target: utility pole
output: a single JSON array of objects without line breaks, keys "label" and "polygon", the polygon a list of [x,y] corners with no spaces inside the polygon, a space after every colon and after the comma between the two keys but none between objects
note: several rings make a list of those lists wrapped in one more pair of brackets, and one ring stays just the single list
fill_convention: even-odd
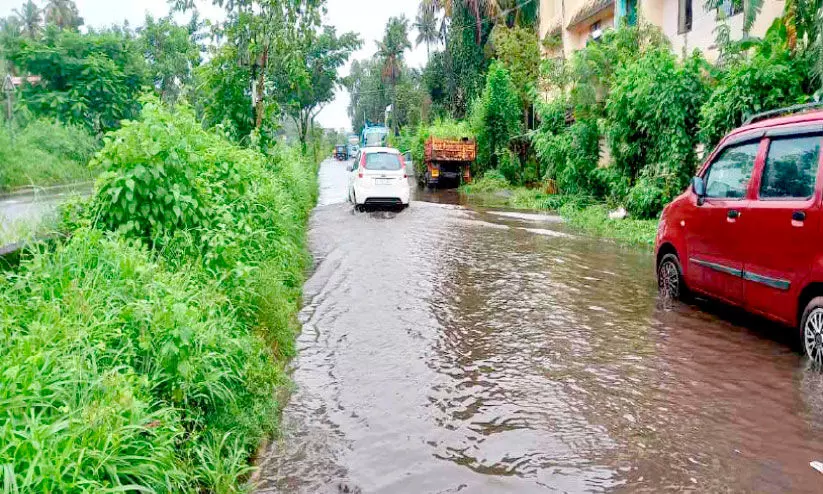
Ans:
[{"label": "utility pole", "polygon": [[6,114],[7,122],[11,132],[12,127],[13,109],[13,97],[15,89],[13,81],[11,75],[7,74],[4,80],[2,89],[6,97],[7,115]]}]

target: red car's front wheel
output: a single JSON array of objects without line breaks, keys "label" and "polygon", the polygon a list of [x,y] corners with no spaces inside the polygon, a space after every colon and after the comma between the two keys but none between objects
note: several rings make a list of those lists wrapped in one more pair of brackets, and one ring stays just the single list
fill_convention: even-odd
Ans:
[{"label": "red car's front wheel", "polygon": [[666,254],[659,262],[657,270],[657,277],[659,293],[662,297],[672,299],[681,299],[685,293],[685,285],[683,278],[682,269],[679,260],[675,254]]}]

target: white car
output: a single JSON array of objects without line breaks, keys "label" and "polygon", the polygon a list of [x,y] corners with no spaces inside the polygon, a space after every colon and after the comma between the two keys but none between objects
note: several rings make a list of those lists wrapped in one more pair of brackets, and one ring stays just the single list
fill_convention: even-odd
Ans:
[{"label": "white car", "polygon": [[353,163],[349,165],[348,198],[359,209],[367,205],[383,205],[408,206],[410,198],[410,188],[406,166],[402,156],[397,149],[383,147],[367,147],[360,150]]}]

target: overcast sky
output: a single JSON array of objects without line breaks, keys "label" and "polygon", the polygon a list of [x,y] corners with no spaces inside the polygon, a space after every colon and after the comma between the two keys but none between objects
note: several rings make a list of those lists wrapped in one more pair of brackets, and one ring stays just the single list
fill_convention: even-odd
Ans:
[{"label": "overcast sky", "polygon": [[[356,31],[364,42],[363,47],[353,55],[353,59],[363,59],[372,56],[376,51],[376,41],[382,38],[385,26],[390,17],[404,14],[412,23],[417,11],[418,0],[327,0],[328,12],[324,22],[335,26],[339,32]],[[169,10],[167,0],[74,0],[87,26],[102,27],[122,23],[125,19],[134,27],[142,25],[147,11],[156,17],[165,16]],[[324,127],[349,129],[351,124],[347,112],[349,101],[348,92],[344,89],[339,89],[334,100],[320,114],[317,120]],[[426,56],[425,46],[421,45],[406,53],[407,63],[413,67],[421,67],[425,64]],[[203,17],[215,19],[220,17],[220,10],[212,6],[210,1],[197,1]],[[9,16],[14,8],[19,8],[24,0],[0,0],[0,16]],[[410,32],[410,39],[413,45],[417,35],[416,32]],[[349,70],[349,65],[341,69],[341,75],[347,75]],[[34,0],[41,7],[45,0]],[[181,17],[182,21],[188,17]]]}]

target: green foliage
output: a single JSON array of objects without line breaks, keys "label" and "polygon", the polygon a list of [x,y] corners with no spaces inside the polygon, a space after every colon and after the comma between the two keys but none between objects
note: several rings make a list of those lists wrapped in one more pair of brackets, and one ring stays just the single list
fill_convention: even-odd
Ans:
[{"label": "green foliage", "polygon": [[168,103],[175,103],[181,95],[183,89],[192,83],[192,70],[200,64],[200,49],[197,44],[195,31],[198,27],[195,21],[189,28],[176,25],[170,17],[157,20],[147,13],[144,27],[139,30],[140,34],[139,40],[143,54],[149,65],[149,70],[153,84],[160,94],[161,100]]},{"label": "green foliage", "polygon": [[[808,75],[805,65],[802,60],[792,57],[778,32],[772,31],[765,42],[756,48],[755,53],[748,57],[743,57],[721,72],[718,77],[718,82],[700,113],[700,140],[709,148],[714,146],[727,132],[740,125],[746,117],[752,114],[801,102],[806,98],[803,87]],[[776,24],[774,29],[781,30],[780,24]]]},{"label": "green foliage", "polygon": [[568,92],[570,96],[569,102],[576,118],[601,118],[605,115],[604,106],[614,75],[620,66],[638,59],[647,51],[657,51],[669,47],[669,43],[665,36],[657,27],[642,23],[635,26],[624,26],[617,30],[607,30],[600,42],[587,44],[585,48],[576,51],[563,67],[555,70],[551,73],[550,86]]},{"label": "green foliage", "polygon": [[8,126],[0,127],[0,191],[28,185],[43,186],[92,179],[94,171],[87,166],[98,145],[97,140],[83,128],[71,125],[63,125],[45,120],[35,120],[22,129],[9,130]]},{"label": "green foliage", "polygon": [[95,132],[104,132],[117,127],[121,119],[135,117],[139,111],[137,96],[149,81],[146,62],[140,51],[137,40],[128,32],[117,29],[83,34],[50,26],[41,39],[19,38],[8,50],[8,57],[21,73],[38,74],[43,80],[37,84],[23,86],[22,96],[28,108],[37,116],[44,116],[86,127]]},{"label": "green foliage", "polygon": [[660,179],[665,191],[665,201],[669,200],[681,191],[695,170],[696,158],[694,149],[697,143],[695,130],[700,109],[706,94],[706,86],[700,72],[704,62],[698,54],[680,63],[668,49],[648,50],[639,58],[622,66],[616,71],[607,104],[608,138],[615,167],[633,182],[642,174]]},{"label": "green foliage", "polygon": [[404,63],[400,67],[400,73],[393,88],[385,81],[382,73],[383,63],[378,56],[362,61],[354,60],[349,75],[344,82],[351,96],[348,112],[354,130],[359,133],[365,125],[365,119],[372,123],[384,121],[386,106],[393,105],[395,119],[401,129],[419,124],[422,117],[424,92],[420,75],[417,71],[408,67]]},{"label": "green foliage", "polygon": [[597,189],[594,173],[599,159],[599,142],[600,134],[596,120],[578,120],[567,128],[565,124],[566,105],[564,99],[558,98],[551,103],[540,106],[541,125],[532,138],[535,152],[544,172],[543,177],[555,180],[558,188],[562,193],[569,194],[592,193]]},{"label": "green foliage", "polygon": [[[237,142],[241,142],[250,135],[255,126],[255,116],[247,93],[251,74],[251,68],[237,63],[238,52],[233,46],[226,45],[212,51],[208,62],[195,69],[195,78],[197,90],[196,102],[198,114],[202,115],[203,124],[208,128],[220,127],[223,132]],[[271,117],[277,110],[277,104],[268,100],[265,104],[264,112],[269,118],[263,119],[266,124],[271,125]]]},{"label": "green foliage", "polygon": [[509,72],[520,97],[521,105],[526,110],[531,104],[539,75],[540,51],[536,32],[532,28],[516,27],[510,28],[499,24],[493,29],[491,37],[496,57]]},{"label": "green foliage", "polygon": [[478,148],[478,156],[476,166],[476,171],[482,171],[492,168],[497,168],[500,163],[500,157],[508,148],[511,138],[522,132],[521,111],[517,90],[512,81],[510,74],[501,64],[494,62],[489,69],[485,88],[482,95],[474,104],[471,117],[471,125],[477,136]]},{"label": "green foliage", "polygon": [[297,124],[300,141],[305,146],[310,128],[316,116],[323,107],[334,99],[334,91],[339,82],[338,69],[345,64],[353,51],[360,47],[362,43],[357,34],[350,32],[338,36],[334,27],[324,26],[322,30],[308,29],[301,31],[299,36],[284,48],[288,53],[277,53],[270,69],[270,79],[274,88],[273,96],[285,113],[289,117]]},{"label": "green foliage", "polygon": [[250,456],[277,425],[275,390],[285,382],[282,358],[292,355],[296,313],[306,258],[304,240],[305,227],[316,193],[315,168],[295,151],[281,150],[270,156],[239,147],[203,129],[184,105],[172,114],[154,98],[147,99],[141,120],[128,123],[107,138],[98,160],[105,170],[91,204],[66,212],[67,225],[75,227],[71,239],[36,254],[15,272],[0,277],[0,413],[6,426],[0,429],[0,443],[15,448],[0,448],[0,464],[13,466],[0,470],[0,483],[20,492],[44,492],[138,490],[161,492],[240,492]]},{"label": "green foliage", "polygon": [[445,103],[451,116],[455,118],[465,118],[470,110],[471,102],[479,96],[483,90],[486,72],[490,64],[486,55],[485,46],[494,23],[486,19],[476,17],[471,7],[463,2],[456,2],[452,8],[449,26],[446,35],[445,73],[447,90]]},{"label": "green foliage", "polygon": [[646,177],[642,177],[637,182],[630,190],[626,199],[626,210],[634,217],[642,219],[649,219],[656,218],[659,213],[670,199],[664,189],[659,186],[654,180]]}]

